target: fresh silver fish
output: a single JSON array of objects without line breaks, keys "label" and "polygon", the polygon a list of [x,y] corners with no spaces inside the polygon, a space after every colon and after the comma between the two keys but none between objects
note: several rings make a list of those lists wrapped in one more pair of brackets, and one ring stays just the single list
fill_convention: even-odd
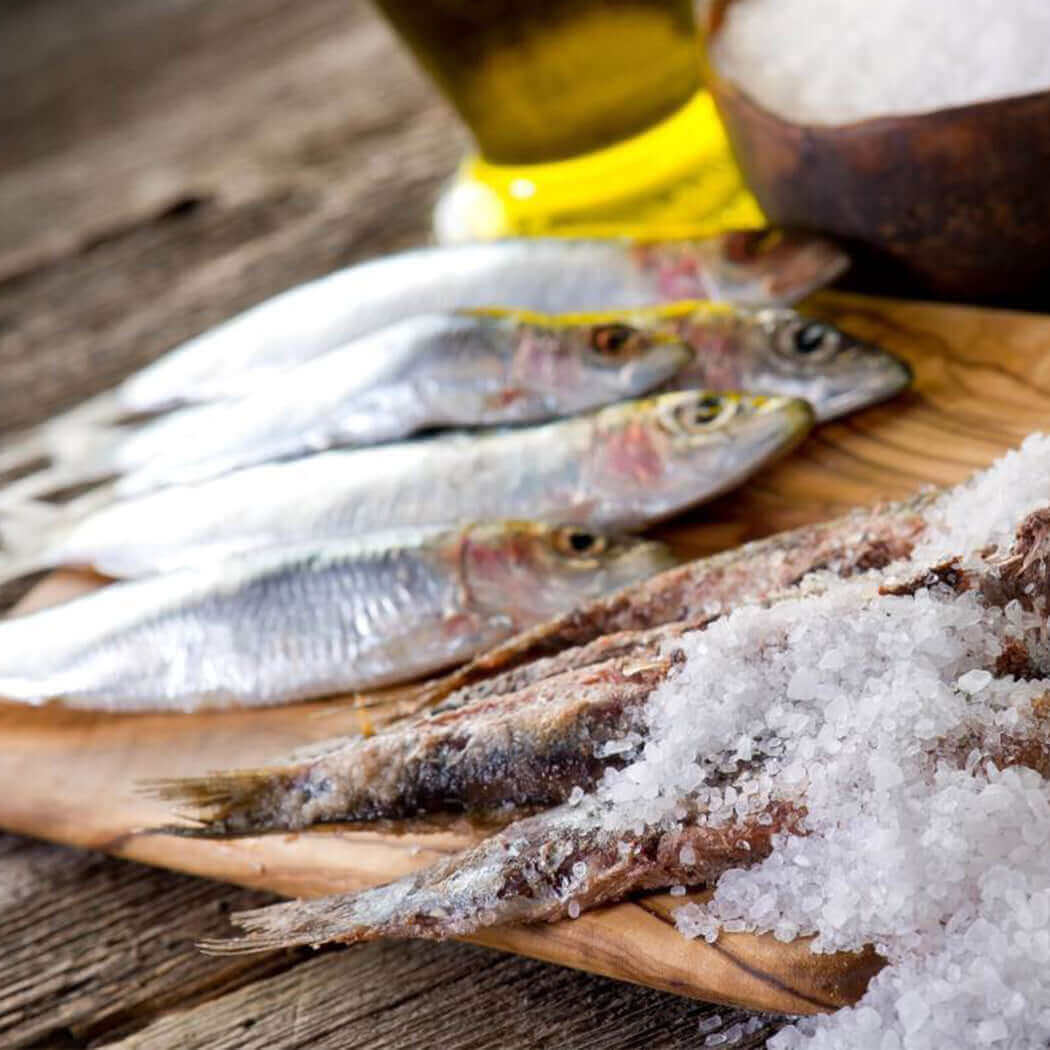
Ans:
[{"label": "fresh silver fish", "polygon": [[518,518],[573,523],[603,529],[631,528],[659,520],[730,488],[799,442],[813,422],[807,403],[791,399],[690,391],[611,406],[587,415],[533,427],[319,454],[292,462],[254,467],[200,484],[174,487],[80,513],[75,503],[63,508],[47,526],[35,518],[24,520],[22,538],[10,530],[17,522],[9,518],[4,538],[14,557],[1,569],[9,578],[56,565],[91,566],[110,576],[141,575],[282,544],[355,536],[385,528]]},{"label": "fresh silver fish", "polygon": [[32,460],[76,448],[82,428],[145,412],[156,412],[179,405],[240,396],[277,373],[412,314],[496,305],[553,314],[579,310],[628,309],[684,299],[716,299],[747,303],[792,302],[838,277],[848,266],[848,258],[829,241],[806,234],[770,230],[733,232],[706,239],[640,242],[617,239],[523,239],[418,249],[349,267],[277,295],[177,347],[117,386],[9,443],[0,455],[0,471],[8,472]]},{"label": "fresh silver fish", "polygon": [[0,502],[9,505],[59,489],[116,476],[112,491],[118,498],[182,482],[202,480],[250,465],[293,458],[332,447],[352,447],[396,440],[425,429],[533,422],[571,415],[646,393],[671,377],[691,359],[690,350],[657,322],[639,330],[624,323],[536,317],[527,319],[501,310],[483,315],[427,314],[411,317],[275,376],[241,399],[190,407],[132,427],[86,429],[72,459],[17,481],[0,492]]},{"label": "fresh silver fish", "polygon": [[120,388],[122,406],[131,411],[156,410],[183,401],[199,401],[242,393],[253,379],[317,355],[413,313],[491,306],[536,310],[547,314],[635,307],[690,298],[753,303],[792,302],[839,276],[849,263],[845,255],[824,238],[772,230],[726,233],[708,239],[637,243],[619,239],[522,239],[419,249],[353,266],[291,289],[194,338],[125,382]]},{"label": "fresh silver fish", "polygon": [[125,710],[273,704],[372,687],[408,679],[461,660],[522,626],[667,566],[671,560],[663,545],[634,538],[601,535],[575,526],[557,527],[527,522],[502,522],[441,531],[424,530],[262,552],[158,577],[115,584],[61,605],[0,623],[0,696],[29,703],[59,699],[72,706]]}]

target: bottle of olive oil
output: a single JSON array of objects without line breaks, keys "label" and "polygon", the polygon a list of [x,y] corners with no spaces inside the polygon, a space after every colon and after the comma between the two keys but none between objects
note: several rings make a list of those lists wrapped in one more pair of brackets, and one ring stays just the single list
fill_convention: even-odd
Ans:
[{"label": "bottle of olive oil", "polygon": [[692,0],[376,0],[378,6],[406,41],[473,132],[480,153],[467,159],[436,208],[435,225],[439,239],[448,241],[513,235],[634,233],[658,236],[761,223],[757,205],[743,188],[709,96],[702,90]]}]

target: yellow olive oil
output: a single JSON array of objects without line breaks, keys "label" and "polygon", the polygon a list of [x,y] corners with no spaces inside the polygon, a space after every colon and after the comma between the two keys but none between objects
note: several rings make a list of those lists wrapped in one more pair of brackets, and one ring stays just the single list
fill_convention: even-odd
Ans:
[{"label": "yellow olive oil", "polygon": [[438,206],[434,225],[442,241],[511,235],[633,233],[664,235],[761,223],[757,204],[743,188],[709,96],[703,90],[691,0],[378,0],[377,5],[409,45],[473,132],[480,154],[466,160]]}]

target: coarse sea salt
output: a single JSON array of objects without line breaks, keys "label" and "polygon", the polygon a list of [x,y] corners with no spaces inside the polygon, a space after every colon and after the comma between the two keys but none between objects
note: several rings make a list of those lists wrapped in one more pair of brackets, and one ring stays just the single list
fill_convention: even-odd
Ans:
[{"label": "coarse sea salt", "polygon": [[767,108],[797,123],[838,124],[884,115],[926,112],[979,101],[1027,94],[1050,88],[1050,6],[1043,0],[922,0],[881,0],[876,5],[855,0],[738,0],[730,5],[712,49],[715,65]]},{"label": "coarse sea salt", "polygon": [[[762,930],[785,942],[809,934],[815,951],[853,950],[871,944],[889,961],[857,1005],[825,1017],[802,1020],[772,1037],[769,1047],[868,1050],[1043,1046],[1050,1038],[1050,784],[1036,769],[1008,764],[1007,742],[1047,737],[1039,706],[1050,691],[1047,679],[1024,681],[992,673],[1007,641],[1023,649],[1042,675],[1050,668],[1044,606],[1025,609],[1014,599],[997,606],[978,589],[920,588],[913,593],[881,593],[877,574],[834,584],[765,607],[747,606],[666,646],[685,656],[677,672],[656,690],[647,705],[648,739],[637,761],[607,774],[588,802],[609,827],[674,826],[687,799],[703,812],[699,822],[719,827],[743,819],[770,826],[769,804],[792,799],[805,806],[801,835],[775,833],[768,857],[722,874],[708,904],[688,903],[675,916],[684,935],[714,940],[720,931]],[[892,566],[892,578],[914,578],[949,553],[961,555],[968,570],[992,576],[1022,518],[1050,495],[1050,440],[1038,436],[970,483],[939,498],[927,538],[910,563]],[[697,859],[691,846],[680,850],[680,864]]]}]

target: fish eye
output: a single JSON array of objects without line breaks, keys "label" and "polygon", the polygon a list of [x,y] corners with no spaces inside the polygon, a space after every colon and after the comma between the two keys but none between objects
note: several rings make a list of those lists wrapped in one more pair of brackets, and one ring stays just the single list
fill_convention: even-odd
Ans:
[{"label": "fish eye", "polygon": [[590,345],[595,352],[603,356],[615,357],[632,350],[637,342],[639,334],[637,330],[628,325],[621,323],[613,323],[604,325],[595,326],[590,332]]},{"label": "fish eye", "polygon": [[788,356],[803,357],[812,360],[823,360],[831,357],[838,351],[841,342],[839,333],[835,328],[821,322],[808,321],[804,322],[792,322],[776,337],[777,349]]},{"label": "fish eye", "polygon": [[673,418],[680,428],[688,432],[692,432],[706,428],[727,418],[727,410],[731,412],[731,404],[717,395],[709,394],[692,401],[680,404],[673,409]]},{"label": "fish eye", "polygon": [[600,554],[605,550],[607,541],[605,537],[585,529],[573,527],[568,527],[559,531],[555,537],[556,546],[562,553],[571,556],[591,556]]},{"label": "fish eye", "polygon": [[795,346],[799,353],[808,354],[813,353],[821,347],[828,333],[828,329],[824,325],[817,323],[809,323],[796,331],[794,338]]}]

